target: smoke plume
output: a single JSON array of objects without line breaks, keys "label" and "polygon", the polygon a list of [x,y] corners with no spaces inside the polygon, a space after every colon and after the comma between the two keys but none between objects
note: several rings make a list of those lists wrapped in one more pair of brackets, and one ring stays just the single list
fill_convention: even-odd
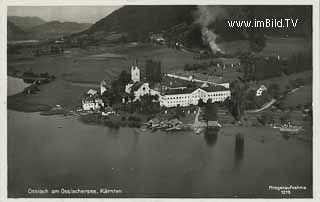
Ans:
[{"label": "smoke plume", "polygon": [[209,27],[212,23],[214,23],[218,16],[219,17],[224,17],[226,14],[226,10],[220,6],[198,6],[196,23],[199,23],[201,26],[202,37],[204,41],[208,43],[213,53],[219,52],[223,52],[218,45],[217,46],[216,40],[218,36],[215,32],[214,29]]}]

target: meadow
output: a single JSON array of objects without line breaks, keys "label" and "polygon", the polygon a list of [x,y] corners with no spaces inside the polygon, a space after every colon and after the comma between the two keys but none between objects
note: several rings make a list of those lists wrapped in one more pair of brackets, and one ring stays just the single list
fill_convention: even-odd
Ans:
[{"label": "meadow", "polygon": [[[22,49],[20,54],[8,56],[8,66],[7,71],[9,76],[14,76],[17,72],[21,73],[31,69],[36,73],[42,73],[47,72],[51,75],[55,75],[56,80],[48,84],[40,86],[40,90],[37,94],[27,95],[21,94],[8,97],[8,107],[22,111],[38,111],[45,110],[58,104],[68,108],[81,105],[81,98],[84,93],[93,86],[98,86],[103,79],[109,82],[117,77],[121,71],[125,70],[129,72],[134,60],[138,59],[138,64],[143,74],[144,70],[145,60],[150,59],[161,61],[163,72],[176,72],[183,71],[185,64],[190,64],[200,62],[194,58],[192,53],[184,52],[180,50],[172,49],[162,46],[147,44],[133,43],[135,44],[125,44],[109,46],[103,45],[83,49],[75,48],[65,49],[65,53],[61,55],[51,56],[47,55],[38,57],[31,56],[31,49]],[[262,53],[269,54],[270,50],[286,52],[291,51],[297,51],[297,46],[303,51],[309,45],[301,45],[306,43],[305,41],[296,39],[270,39]],[[281,77],[255,83],[253,85],[267,84],[273,82],[277,82],[281,87],[285,86],[290,78],[295,77],[305,77],[312,76],[311,72],[305,72],[285,77]],[[236,47],[242,49],[241,42],[226,42],[223,46],[231,50],[236,50]]]}]

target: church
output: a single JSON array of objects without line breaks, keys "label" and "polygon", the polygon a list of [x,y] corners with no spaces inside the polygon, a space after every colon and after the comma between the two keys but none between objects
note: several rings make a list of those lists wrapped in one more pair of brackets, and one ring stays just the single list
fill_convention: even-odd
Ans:
[{"label": "church", "polygon": [[142,96],[148,94],[154,95],[155,94],[159,94],[159,92],[156,92],[149,87],[149,83],[147,82],[142,82],[140,76],[140,70],[137,65],[137,61],[135,61],[131,68],[131,82],[125,86],[125,92],[129,94],[133,94],[134,96],[134,100],[132,101],[135,101],[141,97],[139,96]]},{"label": "church", "polygon": [[131,68],[131,82],[125,86],[125,92],[134,95],[134,101],[138,100],[142,96],[147,94],[154,95],[158,95],[160,104],[160,106],[167,107],[188,106],[193,105],[197,105],[199,100],[201,99],[205,102],[210,99],[213,102],[222,102],[226,99],[231,96],[229,85],[221,84],[213,84],[210,82],[204,82],[197,86],[189,87],[185,86],[181,86],[173,88],[165,84],[161,83],[161,88],[151,88],[148,82],[144,82],[140,79],[141,74],[136,61],[135,61]]}]

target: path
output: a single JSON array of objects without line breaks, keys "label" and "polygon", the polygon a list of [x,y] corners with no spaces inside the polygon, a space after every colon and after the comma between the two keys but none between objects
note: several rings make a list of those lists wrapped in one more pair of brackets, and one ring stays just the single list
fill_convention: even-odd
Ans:
[{"label": "path", "polygon": [[276,101],[276,99],[272,99],[271,101],[263,105],[261,108],[253,110],[248,110],[245,112],[252,113],[256,113],[264,110],[268,108],[273,105]]},{"label": "path", "polygon": [[201,108],[199,106],[198,111],[195,117],[194,123],[192,125],[193,130],[197,133],[203,132],[201,131],[206,127],[206,123],[199,121],[199,117],[201,112]]},{"label": "path", "polygon": [[[263,105],[261,108],[253,110],[248,110],[245,112],[252,113],[256,113],[264,110],[268,108],[274,104],[277,100],[276,99],[272,99],[271,101]],[[297,88],[291,90],[285,95],[280,96],[279,99],[280,99],[296,91],[302,87],[304,87],[302,86],[304,85],[300,86]]]}]

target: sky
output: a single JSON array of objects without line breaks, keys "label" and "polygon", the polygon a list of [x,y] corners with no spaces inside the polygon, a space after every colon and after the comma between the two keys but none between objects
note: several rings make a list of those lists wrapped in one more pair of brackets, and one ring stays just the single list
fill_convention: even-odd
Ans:
[{"label": "sky", "polygon": [[8,6],[8,16],[34,16],[39,17],[46,21],[51,21],[55,20],[62,21],[68,21],[84,23],[94,23],[108,15],[115,10],[122,6]]}]

